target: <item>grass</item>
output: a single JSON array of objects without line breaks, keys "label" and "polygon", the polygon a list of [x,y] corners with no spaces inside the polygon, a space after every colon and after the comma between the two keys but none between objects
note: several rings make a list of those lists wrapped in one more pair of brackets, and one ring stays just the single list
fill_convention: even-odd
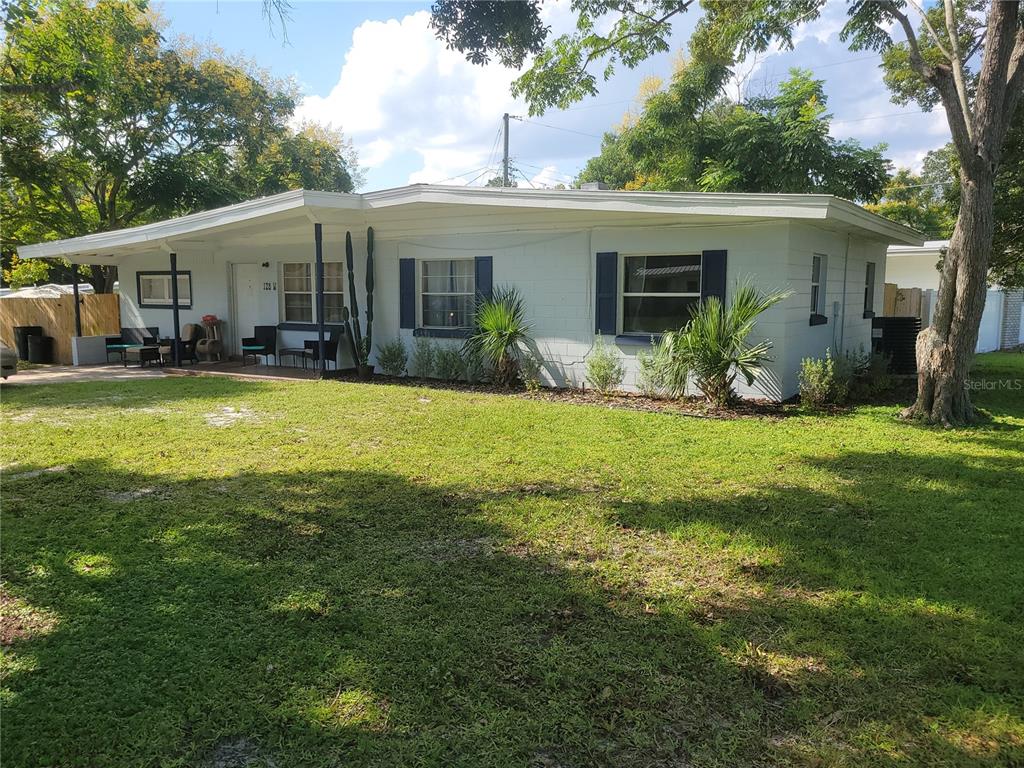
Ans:
[{"label": "grass", "polygon": [[995,354],[982,357],[975,397],[993,418],[975,431],[942,431],[896,422],[893,407],[864,407],[843,415],[719,421],[407,387],[324,382],[268,383],[208,378],[155,379],[4,388],[3,395],[3,607],[2,763],[13,766],[413,766],[798,766],[1019,765],[1024,761],[1024,396],[1024,355]]}]

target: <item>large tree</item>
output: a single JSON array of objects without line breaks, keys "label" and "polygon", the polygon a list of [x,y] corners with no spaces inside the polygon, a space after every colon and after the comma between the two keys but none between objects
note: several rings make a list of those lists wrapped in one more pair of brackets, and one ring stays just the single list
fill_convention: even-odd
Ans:
[{"label": "large tree", "polygon": [[[160,34],[159,21],[142,3],[119,0],[44,0],[7,4],[0,76],[5,94],[0,111],[0,145],[4,159],[0,189],[4,257],[18,244],[112,230],[300,186],[349,192],[353,188],[351,151],[339,136],[307,126],[296,133],[287,125],[296,104],[293,84],[274,80],[251,65],[181,39],[169,45]],[[98,290],[110,290],[116,273],[109,267],[92,268],[92,279]]]},{"label": "large tree", "polygon": [[884,145],[866,149],[854,140],[838,141],[829,134],[830,119],[822,81],[813,79],[808,71],[793,70],[776,92],[736,103],[723,96],[728,69],[681,61],[669,85],[646,96],[641,114],[625,121],[618,131],[605,137],[600,155],[590,161],[581,174],[580,181],[603,181],[619,188],[657,190],[697,190],[723,192],[771,192],[839,194],[865,201],[877,200],[888,177],[888,162],[883,158]]},{"label": "large tree", "polygon": [[[915,0],[856,0],[847,6],[848,18],[841,37],[854,49],[881,51],[888,85],[896,102],[914,101],[926,109],[941,105],[945,112],[959,163],[960,208],[943,270],[931,326],[918,339],[918,395],[903,415],[945,425],[966,424],[977,418],[968,392],[968,373],[980,326],[995,224],[994,190],[1003,146],[1024,85],[1024,31],[1020,0],[942,0],[924,8]],[[535,3],[522,4],[517,36],[501,33],[512,28],[497,16],[475,15],[472,26],[462,24],[450,6],[465,6],[457,0],[435,2],[434,22],[440,37],[475,60],[485,59],[493,39],[502,41],[501,61],[516,64],[543,44],[526,73],[514,84],[513,91],[526,97],[532,113],[567,104],[598,91],[592,65],[600,64],[606,80],[619,63],[631,67],[653,54],[668,49],[671,20],[692,6],[695,0],[575,0],[577,31],[548,41],[545,27],[531,37],[522,30],[537,30],[540,15]],[[689,47],[697,60],[730,63],[733,57],[766,51],[773,44],[791,47],[795,28],[820,16],[826,0],[702,0],[703,13]]]}]

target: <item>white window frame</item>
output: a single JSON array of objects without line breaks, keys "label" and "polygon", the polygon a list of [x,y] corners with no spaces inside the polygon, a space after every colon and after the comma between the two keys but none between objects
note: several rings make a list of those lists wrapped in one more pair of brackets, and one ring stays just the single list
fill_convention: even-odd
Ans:
[{"label": "white window frame", "polygon": [[[416,259],[416,307],[417,327],[432,330],[466,330],[471,326],[446,326],[428,325],[424,323],[424,296],[469,296],[474,299],[477,293],[476,276],[476,260],[472,257],[434,258]],[[424,291],[424,284],[423,265],[427,263],[440,263],[443,262],[470,262],[473,266],[472,272],[473,282],[472,292],[459,291]]]},{"label": "white window frame", "polygon": [[[828,271],[828,255],[817,253],[812,254],[810,277],[810,292],[811,314],[816,315],[825,315],[826,290]],[[814,264],[815,258],[819,260],[818,280],[815,283],[814,274]],[[814,289],[817,288],[817,296]]]},{"label": "white window frame", "polygon": [[698,276],[698,283],[702,284],[704,261],[703,253],[667,252],[635,253],[621,253],[619,257],[617,331],[619,335],[647,338],[651,336],[651,332],[624,330],[625,312],[625,298],[630,297],[643,297],[647,296],[665,298],[695,298],[699,301],[702,296],[702,292],[626,292],[626,259],[638,257],[681,256],[698,257],[700,261]]},{"label": "white window frame", "polygon": [[[278,266],[279,284],[279,321],[283,323],[302,323],[315,324],[317,319],[316,263],[308,261],[281,261]],[[285,316],[285,294],[311,294],[311,317],[310,321],[296,320],[287,320]],[[286,265],[303,265],[308,267],[311,291],[285,291],[284,273]],[[341,304],[345,307],[344,293],[345,283],[347,279],[343,266],[341,275],[342,283],[341,290],[331,291],[326,289],[326,279],[325,286],[324,295],[341,295]],[[341,266],[343,262],[325,261],[325,279],[327,264],[335,264]],[[328,324],[337,324],[342,321],[336,321],[324,320]]]},{"label": "white window frame", "polygon": [[[173,308],[173,295],[171,289],[171,274],[169,270],[138,270],[136,274],[138,307],[143,308]],[[177,274],[179,286],[178,309],[190,309],[192,305],[192,283],[190,270],[178,270]],[[166,299],[145,298],[143,294],[143,284],[149,281],[159,281],[165,283]],[[182,282],[186,286],[187,297],[182,290]]]}]

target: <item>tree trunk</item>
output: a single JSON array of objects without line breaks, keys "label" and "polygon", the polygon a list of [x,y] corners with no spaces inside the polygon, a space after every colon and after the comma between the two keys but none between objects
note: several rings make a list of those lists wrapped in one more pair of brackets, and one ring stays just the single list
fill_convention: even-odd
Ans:
[{"label": "tree trunk", "polygon": [[968,425],[978,418],[970,399],[968,375],[976,346],[987,289],[987,273],[994,231],[993,209],[994,177],[991,166],[977,161],[972,167],[961,166],[961,208],[943,265],[937,299],[930,326],[920,333],[917,340],[918,392],[916,402],[902,412],[903,418],[914,418],[948,427]]},{"label": "tree trunk", "polygon": [[117,266],[90,265],[91,275],[89,280],[97,293],[113,293],[114,285],[118,278]]}]

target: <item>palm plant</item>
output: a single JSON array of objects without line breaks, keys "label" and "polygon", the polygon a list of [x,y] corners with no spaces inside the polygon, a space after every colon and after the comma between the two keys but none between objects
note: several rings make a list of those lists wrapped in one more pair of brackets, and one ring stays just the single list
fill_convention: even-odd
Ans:
[{"label": "palm plant", "polygon": [[493,371],[494,382],[502,386],[512,386],[519,379],[521,358],[524,346],[531,340],[530,327],[526,321],[526,310],[521,296],[514,287],[499,287],[494,290],[492,298],[478,302],[474,316],[475,332],[466,342],[466,353],[479,355]]},{"label": "palm plant", "polygon": [[789,296],[789,291],[763,293],[747,283],[736,286],[731,303],[726,310],[718,297],[709,297],[694,311],[690,320],[681,331],[665,334],[664,342],[671,356],[673,368],[693,373],[695,383],[709,403],[723,408],[735,399],[733,384],[738,374],[743,376],[749,387],[761,373],[765,363],[771,361],[767,354],[774,344],[768,339],[752,344],[746,343],[760,314]]}]

